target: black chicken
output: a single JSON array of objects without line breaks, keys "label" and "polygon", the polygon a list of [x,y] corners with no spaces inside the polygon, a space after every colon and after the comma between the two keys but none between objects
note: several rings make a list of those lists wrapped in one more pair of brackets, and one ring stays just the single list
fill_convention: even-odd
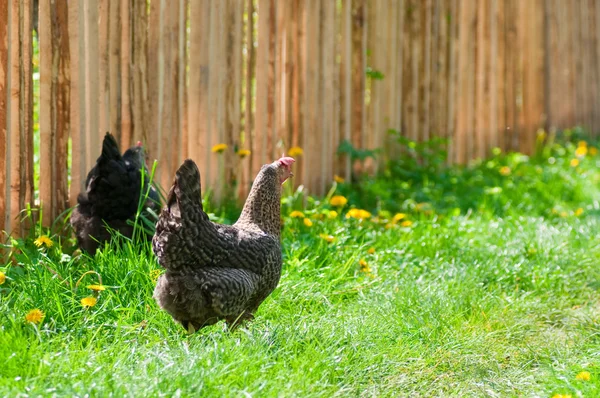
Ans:
[{"label": "black chicken", "polygon": [[[117,142],[111,134],[107,133],[104,138],[102,152],[95,165],[88,174],[86,181],[86,190],[78,195],[78,206],[72,211],[71,222],[77,238],[79,247],[90,254],[94,254],[100,245],[111,238],[110,229],[118,231],[123,235],[131,238],[133,234],[132,220],[134,220],[139,204],[141,191],[147,192],[147,200],[143,207],[152,209],[156,213],[161,209],[157,191],[149,183],[149,175],[145,162],[145,156],[141,143],[129,149],[121,156]],[[142,186],[142,167],[145,172]],[[145,217],[150,218],[150,213],[144,212]]]},{"label": "black chicken", "polygon": [[224,319],[232,328],[245,319],[251,319],[259,306],[278,284],[282,265],[282,256],[280,242],[280,207],[281,185],[291,174],[292,157],[283,157],[268,165],[264,165],[255,180],[238,221],[233,225],[224,225],[211,222],[202,207],[200,177],[196,164],[191,160],[186,160],[176,173],[175,181],[170,191],[167,204],[161,212],[153,241],[153,249],[161,266],[168,270],[158,280],[153,296],[159,305],[191,332]]}]

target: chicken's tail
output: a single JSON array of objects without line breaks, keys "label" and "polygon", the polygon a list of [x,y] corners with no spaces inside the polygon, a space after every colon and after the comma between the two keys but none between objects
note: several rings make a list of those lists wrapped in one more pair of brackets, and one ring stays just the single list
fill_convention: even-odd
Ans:
[{"label": "chicken's tail", "polygon": [[106,160],[115,159],[120,159],[121,155],[118,144],[114,137],[109,133],[107,132],[103,140],[102,153],[101,157],[105,158]]},{"label": "chicken's tail", "polygon": [[176,173],[175,180],[168,196],[167,205],[170,211],[190,212],[194,212],[198,210],[203,211],[201,196],[201,177],[197,166],[193,160],[187,159],[179,168]]},{"label": "chicken's tail", "polygon": [[203,226],[210,222],[208,216],[203,210],[201,199],[201,192],[200,173],[195,163],[188,159],[177,170],[174,182],[168,195],[167,202],[160,215],[153,240],[153,249],[161,266],[170,269],[177,269],[183,266],[189,259],[194,247],[198,242],[198,237]]}]

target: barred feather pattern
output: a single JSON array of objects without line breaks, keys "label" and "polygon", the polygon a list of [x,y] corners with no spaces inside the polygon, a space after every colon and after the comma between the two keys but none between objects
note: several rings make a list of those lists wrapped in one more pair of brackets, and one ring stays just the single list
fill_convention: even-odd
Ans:
[{"label": "barred feather pattern", "polygon": [[257,177],[238,221],[233,225],[224,225],[211,222],[202,207],[200,174],[196,165],[192,160],[186,160],[177,172],[165,206],[161,212],[153,241],[153,249],[159,264],[167,270],[158,280],[153,296],[159,305],[186,328],[196,330],[224,319],[232,328],[245,319],[251,319],[259,306],[278,284],[281,273],[282,259],[279,235],[280,231],[280,172],[276,164],[264,165]]}]

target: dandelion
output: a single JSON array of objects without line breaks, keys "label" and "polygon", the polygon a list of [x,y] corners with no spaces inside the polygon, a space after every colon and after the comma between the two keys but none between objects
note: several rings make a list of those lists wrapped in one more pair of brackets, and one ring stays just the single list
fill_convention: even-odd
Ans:
[{"label": "dandelion", "polygon": [[306,227],[310,227],[314,224],[313,223],[310,219],[306,218],[304,218],[303,222]]},{"label": "dandelion", "polygon": [[409,220],[406,220],[401,223],[402,228],[403,227],[408,227],[412,226],[413,222]]},{"label": "dandelion", "polygon": [[561,211],[563,212],[560,212],[559,216],[563,218],[567,217],[568,215],[569,214],[565,211]]},{"label": "dandelion", "polygon": [[306,216],[300,211],[293,211],[290,213],[290,217],[293,218],[303,218]]},{"label": "dandelion", "polygon": [[346,197],[339,195],[335,195],[337,196],[333,196],[330,200],[330,205],[336,207],[342,207],[346,205],[348,201]]},{"label": "dandelion", "polygon": [[385,229],[391,229],[395,227],[395,224],[391,223],[388,223],[385,225]]},{"label": "dandelion", "polygon": [[360,259],[359,262],[361,272],[363,272],[369,274],[373,271],[371,269],[367,262],[363,259]]},{"label": "dandelion", "polygon": [[335,237],[331,235],[323,234],[319,234],[320,238],[324,239],[327,243],[332,243],[335,239]]},{"label": "dandelion", "polygon": [[37,324],[41,323],[45,315],[44,314],[41,310],[37,309],[33,309],[28,312],[25,316],[25,320],[28,322],[32,323]]},{"label": "dandelion", "polygon": [[582,140],[578,142],[578,147],[587,147],[588,143],[586,141]]},{"label": "dandelion", "polygon": [[585,381],[590,381],[591,377],[591,376],[590,372],[586,371],[582,371],[576,375],[576,379],[578,380]]},{"label": "dandelion", "polygon": [[335,182],[340,184],[345,182],[345,179],[343,177],[336,175],[334,175],[334,180]]},{"label": "dandelion", "polygon": [[511,170],[510,167],[506,166],[504,166],[499,169],[499,173],[503,176],[507,176],[511,174]]},{"label": "dandelion", "polygon": [[88,285],[87,288],[94,291],[98,292],[100,291],[104,291],[106,290],[106,286],[102,285],[94,284],[92,285]]},{"label": "dandelion", "polygon": [[570,394],[556,394],[551,397],[553,398],[572,398],[572,395]]},{"label": "dandelion", "polygon": [[337,218],[338,215],[337,211],[332,210],[327,213],[327,217],[330,219],[334,219]]},{"label": "dandelion", "polygon": [[371,217],[371,213],[365,210],[361,209],[352,209],[346,214],[346,218],[365,219],[367,219]]},{"label": "dandelion", "polygon": [[576,149],[575,154],[575,155],[579,158],[585,157],[585,156],[588,152],[588,148],[585,146],[580,146]]},{"label": "dandelion", "polygon": [[288,151],[289,156],[294,158],[303,155],[303,150],[301,147],[295,146],[293,147],[291,147]]},{"label": "dandelion", "polygon": [[149,275],[152,281],[155,283],[158,279],[162,272],[160,269],[155,269],[150,271]]},{"label": "dandelion", "polygon": [[598,149],[594,147],[590,147],[588,152],[590,156],[596,156],[598,153]]},{"label": "dandelion", "polygon": [[213,146],[211,150],[213,153],[217,153],[219,154],[224,152],[227,148],[228,147],[227,144],[221,143]]},{"label": "dandelion", "polygon": [[92,307],[96,305],[97,304],[97,300],[96,298],[92,296],[89,296],[82,299],[81,300],[81,305],[86,308]]},{"label": "dandelion", "polygon": [[237,151],[237,155],[242,159],[250,155],[251,153],[251,151],[247,149],[241,149]]},{"label": "dandelion", "polygon": [[401,220],[405,218],[406,216],[406,214],[404,213],[396,213],[392,219],[392,223],[396,224],[397,223]]},{"label": "dandelion", "polygon": [[578,208],[575,212],[575,216],[579,216],[578,217],[582,215],[584,211],[583,208]]},{"label": "dandelion", "polygon": [[580,163],[578,159],[575,158],[570,161],[570,166],[573,167],[577,167],[579,164]]},{"label": "dandelion", "polygon": [[53,242],[48,236],[44,235],[42,235],[35,240],[34,243],[37,247],[42,247],[40,246],[44,245],[49,248],[53,246]]},{"label": "dandelion", "polygon": [[375,249],[372,247],[370,248],[369,248],[367,252],[369,253],[367,254],[371,254],[371,255],[375,253]]},{"label": "dandelion", "polygon": [[6,276],[4,272],[0,272],[0,285],[4,284],[6,280]]}]

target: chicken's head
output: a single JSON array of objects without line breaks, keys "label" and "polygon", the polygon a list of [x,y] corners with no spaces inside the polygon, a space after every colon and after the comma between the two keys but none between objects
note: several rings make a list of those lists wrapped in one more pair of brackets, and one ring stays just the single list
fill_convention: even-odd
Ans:
[{"label": "chicken's head", "polygon": [[287,157],[283,156],[273,163],[277,168],[281,185],[289,178],[293,176],[292,170],[292,166],[295,161],[292,157]]}]

